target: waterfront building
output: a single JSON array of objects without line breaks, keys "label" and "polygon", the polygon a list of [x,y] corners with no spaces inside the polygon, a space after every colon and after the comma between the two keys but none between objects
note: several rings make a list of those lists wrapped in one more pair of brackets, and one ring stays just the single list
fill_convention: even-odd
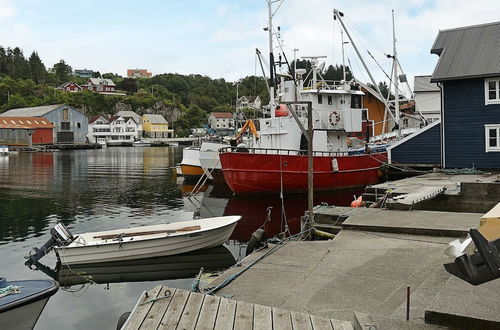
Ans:
[{"label": "waterfront building", "polygon": [[3,117],[43,117],[50,121],[54,125],[53,134],[53,143],[85,143],[88,129],[88,120],[86,116],[78,110],[66,104],[53,105],[13,109],[12,109],[0,114],[0,120]]},{"label": "waterfront building", "polygon": [[496,169],[500,168],[500,66],[498,45],[500,44],[500,22],[458,28],[440,31],[430,52],[440,57],[432,76],[431,81],[437,83],[441,86],[442,111],[441,134],[441,156],[442,166],[448,168],[469,168]]},{"label": "waterfront building", "polygon": [[89,78],[86,84],[82,86],[84,90],[88,90],[100,93],[115,93],[115,89],[116,87],[115,83],[110,79],[96,78]]},{"label": "waterfront building", "polygon": [[425,75],[421,76],[414,76],[414,91],[415,101],[417,109],[422,115],[429,124],[435,121],[440,119],[441,106],[441,102],[440,89],[436,83],[431,83],[431,75]]},{"label": "waterfront building", "polygon": [[82,78],[92,78],[94,74],[94,72],[93,70],[89,70],[85,68],[86,69],[78,69],[74,71],[74,75],[78,76]]},{"label": "waterfront building", "polygon": [[233,129],[235,126],[235,121],[233,113],[227,112],[212,112],[209,116],[208,121],[209,127],[216,130],[223,129]]},{"label": "waterfront building", "polygon": [[78,92],[82,91],[82,87],[76,83],[72,82],[67,82],[57,87],[57,89],[69,92]]},{"label": "waterfront building", "polygon": [[173,129],[169,129],[169,125],[165,118],[161,115],[155,114],[145,114],[142,116],[143,128],[143,136],[151,138],[166,138],[173,137],[174,132]]},{"label": "waterfront building", "polygon": [[108,119],[100,115],[96,115],[89,118],[88,123],[88,129],[87,138],[89,143],[94,143],[106,145],[107,141],[110,134],[110,125]]},{"label": "waterfront building", "polygon": [[262,102],[259,96],[243,96],[238,99],[237,105],[237,109],[249,108],[254,109],[260,109],[261,107]]},{"label": "waterfront building", "polygon": [[[500,169],[500,61],[498,61],[498,46],[500,42],[500,22],[499,22],[438,31],[438,35],[431,49],[431,53],[440,57],[429,82],[435,83],[440,87],[441,105],[441,119],[402,140],[389,148],[389,161],[405,164],[416,162],[423,164],[439,163],[442,168],[453,168]],[[439,154],[439,162],[436,161]]]},{"label": "waterfront building", "polygon": [[130,78],[150,78],[152,77],[152,73],[147,71],[147,69],[128,69],[127,72],[127,77]]},{"label": "waterfront building", "polygon": [[25,146],[49,144],[53,144],[53,133],[54,125],[47,119],[43,117],[16,117],[4,116],[0,118],[0,145],[21,146]]},{"label": "waterfront building", "polygon": [[132,117],[114,116],[108,118],[98,115],[89,118],[87,138],[90,143],[94,143],[112,145],[130,145],[137,139],[138,129],[139,126]]},{"label": "waterfront building", "polygon": [[138,139],[142,137],[143,132],[143,128],[142,117],[134,111],[122,110],[123,111],[119,111],[114,115],[117,116],[128,117],[132,117],[137,124],[138,126],[137,134],[136,138]]}]

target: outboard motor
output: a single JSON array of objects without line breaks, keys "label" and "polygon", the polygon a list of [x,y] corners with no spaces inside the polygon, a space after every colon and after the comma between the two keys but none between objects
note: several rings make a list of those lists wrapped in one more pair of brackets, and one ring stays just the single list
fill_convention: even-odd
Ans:
[{"label": "outboard motor", "polygon": [[29,266],[40,259],[47,254],[56,246],[65,246],[71,243],[74,239],[74,237],[68,229],[61,223],[57,223],[54,227],[50,229],[51,238],[40,248],[34,248],[30,251],[29,256],[25,257],[28,259],[25,264]]},{"label": "outboard motor", "polygon": [[477,252],[471,255],[467,254],[460,255],[455,259],[454,263],[444,264],[445,269],[451,274],[473,285],[478,285],[495,279],[500,277],[500,238],[490,242],[476,229],[470,229],[470,236],[476,247]]}]

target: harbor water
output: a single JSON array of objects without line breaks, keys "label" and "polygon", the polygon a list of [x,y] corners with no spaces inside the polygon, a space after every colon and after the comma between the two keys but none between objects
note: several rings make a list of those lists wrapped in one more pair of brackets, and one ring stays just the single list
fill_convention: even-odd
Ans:
[{"label": "harbor water", "polygon": [[[36,329],[113,329],[120,315],[131,310],[141,293],[159,284],[186,289],[190,289],[199,267],[211,259],[213,268],[227,268],[244,256],[245,243],[256,229],[263,226],[270,236],[287,229],[291,234],[299,231],[300,219],[307,207],[306,196],[300,195],[280,197],[235,197],[225,188],[206,185],[193,194],[193,185],[184,184],[172,169],[182,158],[182,149],[177,147],[157,147],[143,148],[118,147],[98,150],[84,150],[36,153],[18,153],[0,157],[0,259],[2,264],[0,276],[11,280],[47,278],[50,274],[61,282],[61,290],[50,299],[37,324]],[[53,252],[43,258],[39,267],[46,271],[32,270],[24,265],[25,257],[33,247],[39,247],[50,237],[49,228],[61,221],[74,233],[103,230],[189,220],[196,218],[238,214],[243,216],[231,237],[231,241],[222,249],[212,251],[209,258],[203,254],[156,261],[157,267],[150,263],[119,265],[99,269],[99,275],[92,274],[96,269],[67,269],[56,272],[56,258]],[[319,194],[315,195],[315,203],[325,202],[331,205],[347,205],[361,190]],[[208,269],[205,279],[216,270]]]}]

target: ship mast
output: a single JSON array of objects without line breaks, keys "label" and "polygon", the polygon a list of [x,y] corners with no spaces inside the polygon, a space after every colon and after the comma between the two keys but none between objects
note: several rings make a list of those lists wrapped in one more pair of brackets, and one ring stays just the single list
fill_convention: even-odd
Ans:
[{"label": "ship mast", "polygon": [[[374,87],[377,92],[382,98],[384,100],[384,104],[386,109],[386,114],[388,113],[394,121],[397,121],[395,117],[392,113],[390,109],[389,102],[384,98],[378,85],[375,81],[372,74],[360,53],[356,45],[349,32],[346,28],[342,18],[345,15],[337,9],[334,9],[334,19],[338,19],[349,40],[369,77]],[[384,121],[385,124],[385,119]],[[385,118],[385,114],[384,117]]]},{"label": "ship mast", "polygon": [[271,110],[271,118],[275,117],[274,109],[275,105],[275,64],[273,50],[273,34],[274,36],[273,30],[272,19],[274,15],[272,11],[272,4],[282,0],[267,0],[268,8],[268,27],[264,29],[268,32],[269,44],[269,61],[270,59],[269,68],[270,72],[269,87],[269,91],[270,99],[269,103]]},{"label": "ship mast", "polygon": [[394,16],[394,10],[392,10],[393,35],[393,60],[394,76],[393,81],[394,79],[395,95],[395,113],[398,136],[401,129],[400,124],[400,115],[399,92],[399,86],[398,69],[398,65],[396,45],[395,25]]}]

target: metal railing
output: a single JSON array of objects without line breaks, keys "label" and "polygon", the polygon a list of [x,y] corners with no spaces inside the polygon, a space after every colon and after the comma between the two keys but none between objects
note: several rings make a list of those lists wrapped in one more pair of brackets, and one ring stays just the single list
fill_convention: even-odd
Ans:
[{"label": "metal railing", "polygon": [[[224,147],[219,149],[219,153],[230,152],[250,153],[255,154],[281,155],[298,155],[307,156],[308,152],[307,150],[280,149],[270,148],[264,148],[230,147]],[[314,151],[313,154],[315,156],[327,156],[332,157],[341,156],[345,156],[349,155],[349,151]]]}]

